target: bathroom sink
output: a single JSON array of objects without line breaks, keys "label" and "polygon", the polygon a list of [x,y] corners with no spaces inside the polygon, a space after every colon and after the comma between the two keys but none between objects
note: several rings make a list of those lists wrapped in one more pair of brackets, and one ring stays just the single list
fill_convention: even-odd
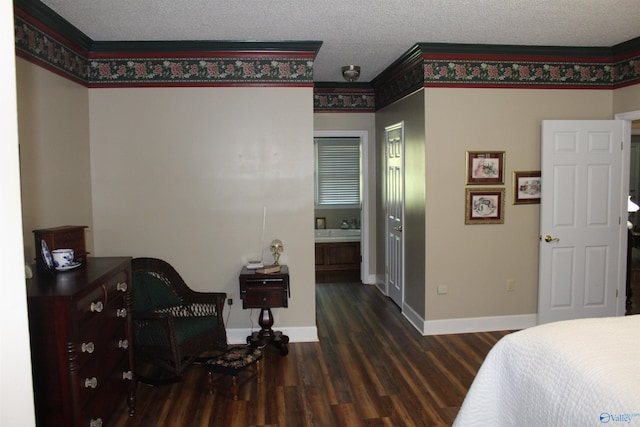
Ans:
[{"label": "bathroom sink", "polygon": [[361,229],[316,229],[315,234],[316,242],[330,242],[334,241],[336,242],[359,241],[361,234]]}]

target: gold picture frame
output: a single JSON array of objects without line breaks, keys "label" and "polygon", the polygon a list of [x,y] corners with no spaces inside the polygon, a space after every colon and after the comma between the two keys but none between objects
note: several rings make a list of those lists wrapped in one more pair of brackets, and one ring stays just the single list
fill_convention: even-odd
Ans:
[{"label": "gold picture frame", "polygon": [[465,224],[504,224],[505,188],[467,188],[465,202]]}]

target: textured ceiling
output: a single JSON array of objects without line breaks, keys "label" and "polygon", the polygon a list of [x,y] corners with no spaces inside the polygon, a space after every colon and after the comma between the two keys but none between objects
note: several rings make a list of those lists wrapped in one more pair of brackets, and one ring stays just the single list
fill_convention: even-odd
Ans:
[{"label": "textured ceiling", "polygon": [[369,82],[416,43],[457,43],[608,47],[640,36],[640,0],[314,0],[42,0],[45,4],[95,41],[223,40],[228,41],[323,41],[314,65],[314,81],[343,82],[340,72],[341,65],[355,64],[362,67],[361,81]]}]

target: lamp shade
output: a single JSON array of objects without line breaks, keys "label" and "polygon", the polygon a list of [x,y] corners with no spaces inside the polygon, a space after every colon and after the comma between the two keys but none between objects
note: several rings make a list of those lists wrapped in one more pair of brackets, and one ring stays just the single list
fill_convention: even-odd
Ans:
[{"label": "lamp shade", "polygon": [[640,211],[640,206],[632,201],[631,198],[631,196],[628,196],[628,212],[637,212],[639,209]]}]

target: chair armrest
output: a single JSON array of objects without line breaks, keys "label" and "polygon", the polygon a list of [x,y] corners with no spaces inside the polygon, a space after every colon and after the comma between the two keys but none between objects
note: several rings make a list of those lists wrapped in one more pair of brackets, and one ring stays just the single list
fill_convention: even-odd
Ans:
[{"label": "chair armrest", "polygon": [[221,318],[226,298],[226,293],[218,292],[196,292],[194,291],[184,296],[183,301],[184,305],[189,306],[195,315],[215,315]]}]

